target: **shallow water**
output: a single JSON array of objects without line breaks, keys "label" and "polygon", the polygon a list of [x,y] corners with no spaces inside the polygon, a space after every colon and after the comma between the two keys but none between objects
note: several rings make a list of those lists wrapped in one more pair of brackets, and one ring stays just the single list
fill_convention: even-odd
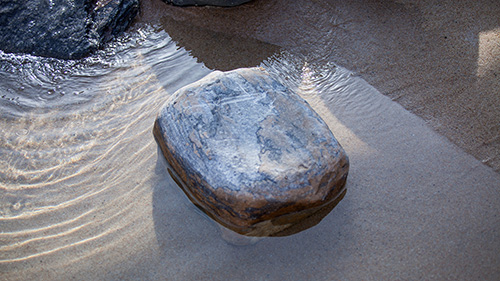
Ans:
[{"label": "shallow water", "polygon": [[146,26],[118,40],[97,55],[81,61],[64,61],[21,55],[1,54],[1,98],[0,175],[1,185],[0,218],[1,240],[0,261],[2,272],[13,273],[31,263],[64,256],[67,263],[92,253],[87,244],[99,241],[108,245],[141,230],[143,208],[138,208],[135,203],[151,190],[151,181],[160,182],[170,177],[165,173],[155,174],[156,144],[152,137],[152,123],[161,105],[174,90],[206,75],[209,71],[172,42],[169,36],[163,31]]},{"label": "shallow water", "polygon": [[324,54],[319,48],[308,54],[289,48],[267,56],[261,65],[277,78],[303,96],[327,123],[352,159],[346,197],[319,225],[298,234],[281,238],[267,238],[252,246],[238,247],[227,244],[221,237],[217,226],[198,212],[188,201],[166,171],[166,163],[153,138],[152,126],[159,108],[174,91],[208,74],[211,70],[170,38],[163,26],[139,25],[91,58],[77,61],[63,61],[27,56],[0,53],[0,129],[0,279],[15,280],[43,279],[52,280],[82,279],[91,280],[199,280],[209,278],[215,280],[334,280],[479,278],[492,279],[498,276],[500,237],[498,175],[433,132],[422,121],[382,95],[355,74],[335,64],[333,53]]}]

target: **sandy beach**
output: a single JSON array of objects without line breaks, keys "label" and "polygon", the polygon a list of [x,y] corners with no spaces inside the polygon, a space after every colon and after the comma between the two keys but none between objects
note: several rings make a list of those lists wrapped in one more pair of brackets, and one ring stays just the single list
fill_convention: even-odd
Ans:
[{"label": "sandy beach", "polygon": [[[234,8],[198,7],[174,7],[157,0],[142,0],[141,13],[129,32],[87,60],[70,62],[4,54],[0,73],[5,96],[0,105],[6,112],[0,119],[0,181],[0,280],[393,280],[500,280],[500,95],[500,2],[496,1],[322,0],[308,1],[256,0]],[[152,135],[153,125],[160,108],[174,92],[214,71],[253,66],[260,66],[285,85],[299,93],[324,120],[349,156],[350,164],[346,195],[319,224],[291,236],[264,238],[254,245],[234,246],[223,240],[219,226],[205,216],[188,200],[167,171],[167,163]]]}]

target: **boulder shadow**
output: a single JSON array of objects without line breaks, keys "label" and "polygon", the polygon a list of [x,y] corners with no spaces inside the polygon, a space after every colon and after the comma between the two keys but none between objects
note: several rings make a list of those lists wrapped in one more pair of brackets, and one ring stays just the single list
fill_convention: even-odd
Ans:
[{"label": "boulder shadow", "polygon": [[239,36],[216,31],[210,29],[192,25],[184,21],[178,21],[170,17],[166,16],[161,19],[162,26],[164,29],[179,46],[184,48],[200,62],[205,64],[209,69],[226,71],[239,68],[259,66],[263,61],[277,53],[282,49],[279,46],[261,41],[253,38]]}]

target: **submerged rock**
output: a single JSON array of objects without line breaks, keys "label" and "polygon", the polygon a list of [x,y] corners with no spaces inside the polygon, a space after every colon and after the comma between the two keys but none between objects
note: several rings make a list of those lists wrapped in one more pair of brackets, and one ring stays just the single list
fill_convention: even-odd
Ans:
[{"label": "submerged rock", "polygon": [[88,55],[118,33],[124,31],[129,25],[138,12],[139,0],[28,0],[24,1],[10,0],[0,0],[0,49],[6,52],[25,53],[41,56],[65,59],[77,59]]},{"label": "submerged rock", "polygon": [[213,72],[202,79],[177,91],[162,109],[155,123],[154,133],[164,155],[178,178],[174,175],[180,185],[191,201],[217,222],[238,233],[250,236],[269,236],[291,234],[318,223],[345,194],[345,184],[348,172],[348,159],[344,151],[320,116],[299,96],[272,78],[263,69],[251,68],[224,72]]},{"label": "submerged rock", "polygon": [[221,6],[228,7],[240,5],[247,2],[252,1],[250,0],[161,0],[167,3],[179,6],[202,5]]}]

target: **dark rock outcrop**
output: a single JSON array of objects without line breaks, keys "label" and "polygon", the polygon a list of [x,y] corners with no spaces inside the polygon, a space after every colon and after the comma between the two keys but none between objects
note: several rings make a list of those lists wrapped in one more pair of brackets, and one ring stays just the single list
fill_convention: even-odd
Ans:
[{"label": "dark rock outcrop", "polygon": [[228,7],[240,5],[247,2],[252,1],[250,0],[161,0],[164,1],[164,2],[178,6],[186,6],[197,5],[201,6],[204,5],[219,6]]},{"label": "dark rock outcrop", "polygon": [[6,52],[25,53],[41,56],[65,59],[76,59],[84,57],[97,49],[104,43],[120,32],[124,31],[129,25],[138,12],[139,6],[139,0],[27,0],[23,1],[13,0],[0,0],[0,49]]},{"label": "dark rock outcrop", "polygon": [[[177,91],[162,109],[155,123],[154,133],[164,155],[175,173],[173,175],[192,202],[220,224],[238,233],[250,236],[274,236],[293,233],[302,230],[295,227],[314,216],[315,222],[311,226],[319,222],[344,195],[348,168],[348,159],[344,151],[320,116],[300,97],[272,78],[263,69],[252,68],[223,72],[214,72],[202,79]],[[329,210],[318,217],[318,211]]]}]

